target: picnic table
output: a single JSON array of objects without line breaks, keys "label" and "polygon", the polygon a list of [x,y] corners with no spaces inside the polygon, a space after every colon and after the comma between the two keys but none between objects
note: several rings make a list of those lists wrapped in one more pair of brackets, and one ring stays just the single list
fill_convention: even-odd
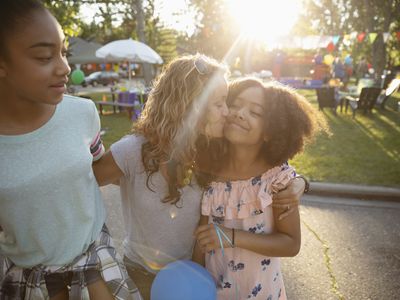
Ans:
[{"label": "picnic table", "polygon": [[118,111],[126,110],[128,114],[128,118],[133,121],[133,117],[138,118],[147,99],[148,93],[136,90],[124,91],[120,91],[113,89],[111,91],[112,97],[112,101],[96,101],[99,107],[100,115],[103,115],[103,106],[113,106],[113,112],[116,113],[116,109],[120,110]]}]

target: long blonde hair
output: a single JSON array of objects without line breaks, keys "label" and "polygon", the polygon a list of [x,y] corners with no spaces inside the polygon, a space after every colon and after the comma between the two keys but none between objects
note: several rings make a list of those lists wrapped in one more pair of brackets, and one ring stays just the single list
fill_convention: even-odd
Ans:
[{"label": "long blonde hair", "polygon": [[143,135],[147,139],[142,148],[142,161],[147,174],[147,187],[149,188],[149,180],[152,174],[159,171],[160,162],[168,162],[168,175],[169,193],[163,201],[175,203],[180,199],[179,186],[177,175],[178,169],[192,163],[196,153],[195,145],[199,135],[198,125],[204,114],[207,105],[207,101],[213,86],[213,77],[226,75],[226,68],[216,61],[203,55],[196,55],[184,56],[177,58],[169,63],[155,81],[141,116],[133,127],[133,133]]}]

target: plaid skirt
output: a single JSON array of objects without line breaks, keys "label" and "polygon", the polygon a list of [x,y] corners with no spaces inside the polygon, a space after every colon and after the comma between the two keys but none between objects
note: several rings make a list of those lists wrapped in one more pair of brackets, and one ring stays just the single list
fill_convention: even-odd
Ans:
[{"label": "plaid skirt", "polygon": [[89,294],[85,280],[84,271],[91,270],[98,270],[116,300],[143,300],[137,288],[128,275],[122,260],[114,248],[112,240],[106,225],[104,225],[98,239],[92,243],[87,251],[75,259],[72,263],[62,266],[47,266],[39,265],[32,268],[22,268],[15,265],[7,258],[4,259],[0,270],[2,279],[0,291],[0,299],[8,300],[15,299],[36,300],[49,299],[48,293],[45,280],[45,275],[57,273],[72,272],[72,277],[69,295],[69,300],[84,300],[89,299]]}]

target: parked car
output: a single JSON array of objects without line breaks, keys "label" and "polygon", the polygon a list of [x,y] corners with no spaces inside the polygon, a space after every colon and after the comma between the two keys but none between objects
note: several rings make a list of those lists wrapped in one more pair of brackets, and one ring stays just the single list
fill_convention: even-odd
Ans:
[{"label": "parked car", "polygon": [[90,85],[95,86],[99,84],[103,84],[105,86],[112,83],[114,84],[118,82],[120,78],[118,74],[119,73],[108,71],[96,71],[98,72],[94,72],[87,76],[81,86],[85,86]]}]

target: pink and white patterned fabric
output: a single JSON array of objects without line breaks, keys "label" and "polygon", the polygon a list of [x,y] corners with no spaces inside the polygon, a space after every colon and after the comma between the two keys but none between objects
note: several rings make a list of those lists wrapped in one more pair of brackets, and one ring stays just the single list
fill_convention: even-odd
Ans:
[{"label": "pink and white patterned fabric", "polygon": [[[286,164],[273,168],[261,175],[245,180],[221,182],[213,182],[203,194],[202,205],[202,214],[209,217],[209,223],[215,223],[230,228],[247,231],[257,234],[268,234],[274,230],[274,223],[272,207],[272,195],[287,186],[290,180],[296,176],[294,169]],[[221,248],[206,254],[206,267],[213,276],[218,288],[218,299],[240,300],[247,299],[261,299],[265,300],[286,299],[286,295],[280,265],[280,259],[276,257],[267,257],[248,250],[237,247],[233,248],[225,248],[223,254]]]}]

